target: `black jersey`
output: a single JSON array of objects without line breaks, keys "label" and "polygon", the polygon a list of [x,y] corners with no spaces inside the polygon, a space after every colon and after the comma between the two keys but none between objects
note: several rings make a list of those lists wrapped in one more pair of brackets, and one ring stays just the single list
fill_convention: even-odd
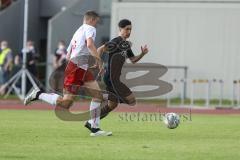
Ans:
[{"label": "black jersey", "polygon": [[131,49],[131,43],[128,41],[123,40],[122,37],[119,36],[106,43],[107,51],[106,56],[107,54],[107,58],[105,58],[105,64],[106,62],[105,69],[106,69],[105,76],[105,82],[108,81],[108,83],[106,83],[108,86],[110,79],[110,72],[111,74],[111,78],[112,80],[121,78],[120,77],[122,68],[127,58],[135,57]]}]

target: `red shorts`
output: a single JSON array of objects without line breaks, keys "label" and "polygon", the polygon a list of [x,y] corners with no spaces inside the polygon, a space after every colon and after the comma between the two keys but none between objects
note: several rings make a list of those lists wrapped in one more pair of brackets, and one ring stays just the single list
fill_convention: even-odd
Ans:
[{"label": "red shorts", "polygon": [[64,77],[64,89],[65,89],[71,93],[76,94],[80,87],[80,86],[84,85],[84,82],[91,81],[95,80],[93,75],[90,71],[86,70],[83,69],[78,67],[77,65],[70,61],[67,66],[65,70]]}]

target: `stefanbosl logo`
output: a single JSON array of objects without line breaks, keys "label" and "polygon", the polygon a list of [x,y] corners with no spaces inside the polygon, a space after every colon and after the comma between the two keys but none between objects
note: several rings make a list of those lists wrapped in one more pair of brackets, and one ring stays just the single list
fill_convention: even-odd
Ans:
[{"label": "stefanbosl logo", "polygon": [[[159,80],[167,71],[167,67],[159,64],[151,63],[142,63],[140,64],[128,64],[123,67],[121,74],[121,82],[125,83],[129,88],[136,87],[146,86],[147,85],[156,86],[155,89],[144,91],[135,91],[133,92],[136,98],[146,98],[160,96],[170,92],[173,88],[171,84],[165,81]],[[55,113],[58,118],[65,121],[85,121],[90,119],[90,115],[98,109],[93,110],[81,113],[71,113],[70,109],[66,109],[59,107],[55,107]],[[66,64],[59,68],[54,71],[51,75],[49,81],[51,89],[58,93],[62,95],[64,78],[64,73]],[[99,95],[104,93],[106,94],[110,94],[124,101],[124,97],[120,97],[112,93],[102,90],[96,90],[80,86],[73,85],[72,88],[77,91],[76,96],[86,97],[99,98]],[[130,73],[138,72],[141,71],[146,71],[146,74],[140,76],[135,78],[127,78],[127,74]],[[119,56],[121,56],[121,52],[114,55],[111,60],[111,65],[115,67],[119,60]],[[120,89],[118,83],[114,80],[111,81],[116,94],[117,94]],[[118,68],[113,67],[110,71],[110,80],[114,74]],[[98,78],[98,72],[93,70],[91,72],[95,75],[96,81]],[[79,59],[86,59],[86,57],[82,58],[83,57],[79,57],[76,61]],[[89,63],[89,67],[94,64]],[[87,93],[95,93],[93,95]]]},{"label": "stefanbosl logo", "polygon": [[[119,121],[132,122],[162,122],[166,113],[157,112],[155,113],[135,112],[137,113],[128,112],[124,112],[126,113],[122,113],[118,114]],[[191,112],[183,114],[179,114],[181,122],[193,121],[192,120]]]}]

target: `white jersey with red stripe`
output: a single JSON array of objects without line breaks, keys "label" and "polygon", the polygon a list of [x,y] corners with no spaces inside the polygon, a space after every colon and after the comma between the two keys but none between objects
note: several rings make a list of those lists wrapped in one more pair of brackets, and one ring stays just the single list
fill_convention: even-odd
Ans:
[{"label": "white jersey with red stripe", "polygon": [[89,58],[91,55],[89,50],[87,47],[87,42],[86,42],[88,38],[92,38],[95,42],[96,34],[96,28],[92,26],[87,24],[83,24],[75,33],[73,36],[73,37],[67,50],[71,55],[70,57],[70,61],[72,61],[75,65],[76,63],[78,67],[86,70],[89,66],[88,64]]}]

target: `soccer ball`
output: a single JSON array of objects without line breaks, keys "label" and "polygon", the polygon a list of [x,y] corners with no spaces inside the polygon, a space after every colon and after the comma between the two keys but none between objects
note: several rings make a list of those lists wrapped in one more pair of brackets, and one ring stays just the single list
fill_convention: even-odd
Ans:
[{"label": "soccer ball", "polygon": [[180,123],[180,118],[178,114],[174,113],[166,113],[163,120],[164,124],[170,129],[173,129],[177,128]]}]

